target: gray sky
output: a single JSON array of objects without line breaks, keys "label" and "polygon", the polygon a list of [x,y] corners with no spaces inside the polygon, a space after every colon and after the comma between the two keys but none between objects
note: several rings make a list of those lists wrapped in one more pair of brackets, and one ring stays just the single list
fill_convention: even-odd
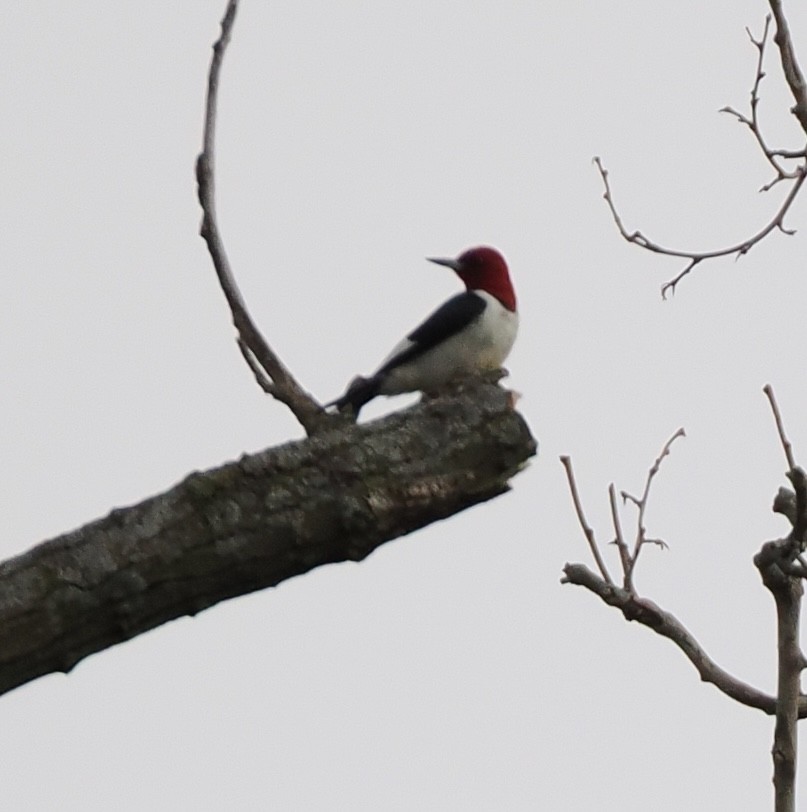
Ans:
[{"label": "gray sky", "polygon": [[[767,5],[760,0],[721,2],[243,2],[222,78],[218,156],[220,221],[233,266],[256,319],[303,384],[321,399],[336,396],[353,373],[369,371],[402,334],[457,288],[457,279],[422,260],[488,242],[508,256],[520,299],[523,327],[508,366],[541,453],[510,494],[386,546],[363,563],[333,566],[174,623],[85,661],[71,674],[46,677],[0,699],[3,796],[14,810],[71,809],[597,810],[770,809],[772,720],[704,686],[676,648],[558,579],[565,561],[588,561],[557,456],[571,453],[589,518],[607,541],[607,483],[636,492],[666,438],[682,424],[689,433],[663,465],[648,513],[648,530],[672,548],[645,551],[637,576],[638,590],[681,618],[723,668],[770,692],[775,678],[773,604],[750,561],[757,548],[787,528],[768,508],[786,468],[761,387],[773,383],[799,459],[807,464],[807,387],[803,373],[805,236],[775,236],[743,259],[702,266],[664,303],[659,286],[684,266],[623,244],[609,219],[591,157],[603,156],[626,224],[676,247],[716,248],[758,230],[784,194],[755,192],[770,176],[748,133],[717,108],[746,105],[755,63],[743,26],[760,33]],[[166,488],[188,473],[300,435],[292,416],[261,394],[243,363],[202,241],[193,182],[207,67],[224,2],[9,1],[0,28],[0,71],[4,290],[0,303],[0,371],[5,389],[0,434],[0,553],[4,557]],[[792,149],[802,144],[772,50],[761,108],[770,141]],[[807,11],[791,1],[787,9],[803,61],[807,64]],[[401,405],[403,399],[368,408],[368,417]],[[802,200],[789,225],[805,222]]]}]

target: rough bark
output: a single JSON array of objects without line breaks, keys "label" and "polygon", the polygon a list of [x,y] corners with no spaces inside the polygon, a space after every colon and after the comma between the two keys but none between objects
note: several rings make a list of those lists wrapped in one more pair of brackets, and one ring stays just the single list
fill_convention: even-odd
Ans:
[{"label": "rough bark", "polygon": [[206,472],[194,473],[166,492],[39,545],[24,554],[0,564],[0,694],[53,670],[66,672],[85,657],[180,616],[194,614],[226,599],[267,587],[326,563],[362,559],[383,543],[507,491],[509,480],[537,450],[525,421],[512,409],[510,393],[486,382],[425,403],[364,426],[348,424],[313,438],[272,448]]},{"label": "rough bark", "polygon": [[754,559],[764,584],[771,592],[776,605],[777,621],[778,682],[777,691],[776,721],[772,753],[774,769],[775,812],[793,812],[796,808],[795,784],[797,769],[799,707],[804,701],[801,692],[801,674],[806,662],[800,647],[800,615],[803,592],[802,580],[805,576],[803,558],[807,537],[807,476],[802,468],[794,464],[790,443],[786,437],[772,392],[766,391],[773,407],[780,436],[790,467],[787,475],[794,487],[794,493],[781,488],[774,502],[773,510],[787,516],[794,528],[787,538],[765,543]]}]

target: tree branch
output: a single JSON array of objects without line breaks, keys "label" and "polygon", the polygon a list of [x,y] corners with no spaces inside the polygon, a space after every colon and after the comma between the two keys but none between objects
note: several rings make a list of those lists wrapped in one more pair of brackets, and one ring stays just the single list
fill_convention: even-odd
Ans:
[{"label": "tree branch", "polygon": [[[704,651],[693,636],[674,615],[663,610],[654,603],[617,586],[607,583],[584,565],[566,563],[562,582],[582,586],[597,595],[607,604],[620,610],[626,620],[638,622],[660,635],[669,639],[683,652],[697,670],[702,681],[712,684],[724,694],[746,706],[758,709],[769,715],[775,715],[777,706],[776,697],[768,695],[737,679],[717,665]],[[799,718],[807,718],[807,699],[799,698]]]},{"label": "tree branch", "polygon": [[622,530],[616,496],[616,490],[614,484],[610,482],[608,491],[611,516],[615,534],[614,542],[617,547],[623,572],[623,587],[629,591],[634,591],[632,580],[629,576],[632,570],[631,555]]},{"label": "tree branch", "polygon": [[755,39],[750,30],[745,28],[751,42],[757,50],[758,54],[755,78],[750,95],[750,118],[731,107],[727,106],[719,110],[735,117],[739,122],[748,127],[754,136],[761,151],[768,162],[774,170],[776,174],[773,180],[762,187],[760,191],[768,191],[777,183],[783,180],[796,178],[795,172],[785,169],[779,159],[802,159],[807,157],[807,152],[803,149],[797,151],[791,150],[773,149],[769,147],[762,133],[758,115],[759,95],[759,88],[765,75],[763,66],[765,51],[772,16],[766,15],[763,33],[759,40]]},{"label": "tree branch", "polygon": [[648,543],[653,543],[663,548],[667,545],[663,541],[656,539],[652,540],[647,538],[644,518],[649,498],[650,490],[653,480],[658,473],[662,462],[669,454],[672,445],[677,438],[686,436],[685,431],[682,426],[668,439],[648,472],[642,497],[637,499],[624,491],[621,492],[623,499],[632,501],[637,507],[637,529],[633,553],[628,556],[629,568],[624,572],[625,578],[624,587],[630,591],[634,592],[633,576],[639,555],[643,546]]},{"label": "tree branch", "polygon": [[[792,493],[780,488],[774,503],[774,510],[785,514],[791,522],[792,530],[786,539],[765,543],[754,559],[764,585],[769,589],[775,601],[777,622],[777,647],[778,665],[776,722],[772,752],[774,766],[775,812],[795,812],[795,783],[798,747],[797,726],[801,696],[801,672],[807,663],[800,647],[799,623],[803,590],[802,580],[807,573],[802,555],[807,541],[807,474],[795,463],[792,447],[786,435],[784,425],[772,387],[768,383],[763,390],[770,403],[777,430],[789,468],[787,475],[794,489]],[[792,496],[792,502],[788,503],[788,496]]]},{"label": "tree branch", "polygon": [[779,50],[784,75],[796,103],[791,111],[798,120],[803,130],[807,135],[807,87],[801,70],[797,60],[787,20],[783,10],[781,0],[768,0],[776,22],[777,28],[774,40]]},{"label": "tree branch", "polygon": [[219,77],[224,54],[229,43],[239,0],[229,0],[221,25],[221,35],[214,45],[208,80],[207,96],[202,153],[197,157],[196,172],[199,201],[203,211],[200,233],[207,244],[220,285],[228,303],[238,335],[237,340],[241,351],[262,389],[289,407],[309,436],[323,430],[337,418],[326,414],[318,402],[300,386],[291,373],[271,348],[253,321],[233,275],[219,231],[215,205],[215,133]]},{"label": "tree branch", "polygon": [[192,474],[169,491],[42,544],[0,565],[0,694],[51,671],[68,671],[85,657],[183,615],[192,615],[225,599],[267,587],[326,563],[366,558],[377,546],[509,490],[509,481],[536,451],[536,444],[522,418],[511,408],[509,393],[494,385],[477,383],[366,425],[350,424],[312,438],[269,449],[206,472]]},{"label": "tree branch", "polygon": [[[607,172],[598,156],[594,159],[605,188],[603,195],[620,234],[625,240],[653,253],[685,259],[689,262],[675,277],[662,285],[661,292],[664,299],[669,291],[674,294],[677,284],[703,261],[731,255],[738,259],[776,230],[788,235],[795,234],[794,230],[785,227],[784,220],[807,177],[807,148],[796,150],[772,149],[762,134],[758,115],[759,87],[765,75],[763,67],[765,49],[770,23],[768,15],[761,39],[756,40],[747,28],[748,35],[758,53],[755,77],[751,92],[750,116],[745,115],[728,106],[719,111],[730,114],[751,130],[763,155],[776,173],[775,178],[760,189],[767,192],[780,182],[793,182],[779,209],[768,223],[754,235],[729,247],[707,251],[691,251],[668,248],[648,238],[640,231],[629,232],[625,227],[613,201]],[[791,110],[799,120],[803,129],[807,134],[807,88],[796,58],[786,19],[778,0],[769,0],[777,26],[777,31],[774,40],[779,48],[785,77],[797,103]],[[792,170],[785,169],[780,160],[800,159],[801,163]]]},{"label": "tree branch", "polygon": [[[633,576],[640,551],[645,544],[653,544],[663,547],[667,546],[663,540],[647,538],[644,523],[644,516],[649,499],[650,487],[673,443],[679,437],[685,437],[684,428],[679,428],[667,441],[648,472],[642,497],[638,499],[625,491],[620,491],[624,502],[631,501],[637,508],[637,529],[632,554],[624,538],[616,498],[616,491],[612,482],[609,486],[609,500],[612,522],[615,534],[613,543],[616,545],[623,573],[623,588],[631,594],[636,595]],[[576,514],[593,557],[602,576],[606,583],[613,584],[613,580],[608,571],[597,542],[594,531],[586,521],[576,482],[571,460],[568,456],[561,456],[560,461],[564,467]]]},{"label": "tree branch", "polygon": [[778,435],[784,451],[789,470],[796,468],[791,444],[786,436],[783,423],[773,389],[769,383],[763,387],[763,391],[769,401],[776,425]]},{"label": "tree branch", "polygon": [[784,226],[784,219],[807,177],[807,165],[802,164],[793,171],[793,184],[776,214],[759,232],[737,244],[721,249],[699,252],[674,249],[663,246],[646,237],[640,230],[630,232],[626,229],[614,204],[607,172],[598,156],[593,159],[597,167],[604,185],[603,197],[608,206],[615,224],[623,239],[648,251],[662,255],[688,259],[689,263],[677,276],[662,285],[661,292],[664,299],[669,291],[674,294],[677,284],[704,260],[733,255],[737,258],[745,254],[774,230],[779,230],[790,236],[796,232]]},{"label": "tree branch", "polygon": [[560,460],[565,470],[577,517],[594,559],[600,572],[607,583],[612,584],[613,582],[602,557],[593,530],[586,520],[584,514],[578,491],[570,457],[561,455]]},{"label": "tree branch", "polygon": [[766,542],[754,558],[763,582],[772,594],[776,605],[778,666],[776,720],[772,753],[774,768],[775,812],[795,812],[795,782],[797,755],[797,721],[804,716],[804,700],[800,691],[800,674],[805,662],[800,649],[799,624],[801,600],[803,593],[801,579],[789,572],[798,551],[792,537],[785,540]]}]

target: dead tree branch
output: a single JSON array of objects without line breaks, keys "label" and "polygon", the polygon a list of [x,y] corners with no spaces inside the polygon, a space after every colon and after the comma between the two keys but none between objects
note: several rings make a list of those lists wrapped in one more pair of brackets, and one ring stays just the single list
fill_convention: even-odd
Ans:
[{"label": "dead tree branch", "polygon": [[794,170],[792,186],[776,214],[759,232],[741,242],[725,248],[699,252],[674,249],[663,246],[646,237],[640,230],[630,232],[626,229],[614,204],[608,178],[608,173],[598,156],[594,160],[604,184],[603,197],[607,204],[620,234],[627,242],[635,244],[648,251],[662,255],[682,258],[690,260],[684,269],[672,279],[662,285],[661,292],[664,299],[669,291],[674,294],[677,284],[704,260],[733,255],[738,258],[744,255],[773,231],[778,230],[788,235],[793,235],[795,231],[784,226],[784,219],[797,196],[807,176],[807,165],[801,165]]},{"label": "dead tree branch", "polygon": [[[800,648],[799,626],[801,602],[803,591],[801,577],[790,572],[798,555],[799,547],[792,534],[786,540],[766,542],[754,558],[754,562],[760,573],[763,583],[770,591],[775,601],[777,621],[777,645],[778,665],[776,719],[772,752],[774,770],[775,812],[795,812],[795,782],[797,759],[797,722],[803,715],[804,699],[801,695],[800,676],[806,662]],[[802,471],[800,488],[804,491],[804,475]]]},{"label": "dead tree branch", "polygon": [[[671,446],[677,438],[685,436],[684,428],[679,428],[667,441],[648,472],[641,498],[637,498],[625,491],[620,492],[624,503],[631,502],[637,509],[637,526],[632,553],[625,540],[619,516],[619,511],[616,500],[616,492],[613,483],[609,486],[609,500],[615,535],[614,543],[617,548],[623,575],[623,588],[631,594],[636,595],[633,579],[633,575],[638,557],[644,544],[652,544],[666,548],[666,543],[659,539],[652,539],[647,537],[644,519],[649,497],[651,485],[660,468],[662,461],[670,452]],[[614,583],[608,571],[597,542],[594,531],[585,519],[571,460],[568,456],[561,456],[560,461],[564,467],[575,511],[592,555],[605,582],[609,584]]]},{"label": "dead tree branch", "polygon": [[564,467],[578,520],[601,575],[608,584],[614,584],[602,557],[593,530],[586,520],[584,514],[578,491],[570,457],[561,455],[560,460]]},{"label": "dead tree branch", "polygon": [[441,398],[431,400],[367,425],[344,424],[340,429],[264,451],[204,473],[194,473],[168,491],[47,542],[0,564],[0,694],[52,671],[68,672],[83,658],[181,616],[192,615],[223,600],[274,585],[326,563],[362,560],[381,544],[506,492],[510,480],[536,451],[536,444],[522,418],[511,407],[509,393],[494,385],[476,382]]},{"label": "dead tree branch", "polygon": [[288,407],[310,436],[322,430],[336,419],[326,414],[318,402],[302,388],[269,345],[253,321],[235,280],[224,247],[217,221],[215,202],[215,133],[219,79],[223,57],[230,39],[239,0],[229,0],[221,25],[221,35],[214,45],[208,80],[207,96],[202,153],[197,157],[196,172],[199,202],[204,212],[200,232],[208,247],[220,285],[231,311],[239,348],[262,389]]},{"label": "dead tree branch", "polygon": [[633,552],[629,557],[629,566],[624,575],[624,587],[630,591],[634,591],[633,576],[638,558],[643,546],[648,543],[665,548],[667,544],[659,539],[648,539],[644,522],[645,513],[648,503],[651,485],[660,468],[661,463],[670,452],[671,446],[677,438],[686,436],[683,428],[679,428],[668,440],[663,447],[660,453],[649,470],[641,498],[637,499],[624,491],[620,492],[624,501],[632,501],[637,507],[637,528]]},{"label": "dead tree branch", "polygon": [[[713,685],[724,694],[746,706],[758,709],[769,715],[775,715],[777,703],[776,697],[766,694],[739,680],[717,665],[705,652],[694,637],[674,615],[663,610],[651,601],[612,584],[608,584],[585,565],[568,563],[564,566],[562,582],[582,586],[601,598],[605,603],[620,610],[626,620],[638,622],[660,635],[669,639],[683,652],[698,672],[702,681]],[[799,705],[799,718],[807,718],[807,699],[801,698]]]},{"label": "dead tree branch", "polygon": [[[604,198],[619,232],[623,239],[653,253],[687,260],[685,267],[673,278],[662,285],[662,297],[675,292],[678,283],[704,261],[729,256],[738,259],[776,230],[791,236],[795,231],[786,227],[784,222],[807,177],[807,148],[791,150],[770,147],[762,132],[758,115],[759,89],[765,74],[763,65],[770,24],[770,15],[766,19],[762,36],[757,41],[747,28],[750,39],[757,51],[756,72],[750,95],[750,114],[746,115],[727,105],[719,111],[731,115],[750,130],[766,160],[776,173],[773,180],[763,185],[760,191],[769,191],[779,183],[791,183],[790,188],[778,210],[765,226],[753,235],[728,247],[705,251],[691,251],[666,247],[644,235],[640,230],[630,231],[625,227],[613,200],[607,171],[598,156],[594,160],[604,185]],[[807,91],[802,73],[797,63],[788,26],[779,1],[769,0],[777,25],[777,32],[774,39],[780,51],[784,75],[797,102],[792,110],[807,134]],[[800,160],[794,168],[788,170],[782,161]]]},{"label": "dead tree branch", "polygon": [[763,387],[763,391],[767,398],[771,407],[777,430],[778,435],[784,451],[789,471],[796,467],[791,444],[787,438],[781,416],[772,386],[767,384]]},{"label": "dead tree branch", "polygon": [[777,183],[783,180],[796,179],[796,172],[785,168],[780,159],[802,159],[807,157],[805,149],[795,150],[771,149],[763,135],[758,115],[759,95],[760,84],[765,76],[764,67],[764,59],[771,19],[771,15],[766,15],[762,37],[758,40],[754,38],[750,30],[745,28],[751,42],[758,51],[756,73],[750,96],[750,117],[743,114],[728,105],[719,111],[735,117],[740,123],[748,127],[755,139],[762,153],[775,172],[774,179],[761,187],[760,191],[768,191]]},{"label": "dead tree branch", "polygon": [[[637,529],[632,551],[625,540],[613,483],[609,487],[609,501],[617,548],[623,573],[623,587],[615,585],[612,579],[599,576],[583,564],[566,563],[562,582],[582,586],[597,595],[607,604],[620,610],[626,620],[639,622],[675,643],[695,667],[703,681],[711,683],[726,695],[745,705],[777,716],[777,736],[774,759],[780,761],[778,782],[784,786],[786,771],[795,769],[795,743],[791,737],[797,719],[807,717],[807,700],[798,692],[798,671],[806,665],[798,645],[798,612],[801,590],[801,578],[807,577],[807,565],[800,561],[801,543],[793,543],[793,539],[807,540],[807,477],[798,467],[788,472],[796,494],[781,488],[773,509],[788,516],[794,527],[788,540],[767,543],[754,560],[766,584],[776,599],[780,642],[779,695],[786,689],[788,720],[778,721],[784,707],[777,699],[739,680],[718,666],[705,652],[694,637],[675,616],[637,593],[633,577],[639,553],[646,543],[664,543],[647,537],[644,518],[653,481],[676,438],[686,436],[680,428],[667,441],[648,472],[641,498],[622,491],[622,499],[637,507]],[[601,572],[605,566],[597,549],[594,531],[583,518],[583,512],[569,459],[561,458],[567,473],[575,510]],[[779,434],[785,448],[789,449],[773,392],[766,386],[766,392],[776,417]]]},{"label": "dead tree branch", "polygon": [[795,100],[795,104],[791,111],[798,120],[803,130],[807,135],[807,88],[804,77],[797,60],[788,23],[783,10],[781,0],[768,0],[776,22],[777,29],[774,40],[779,50],[784,76]]}]

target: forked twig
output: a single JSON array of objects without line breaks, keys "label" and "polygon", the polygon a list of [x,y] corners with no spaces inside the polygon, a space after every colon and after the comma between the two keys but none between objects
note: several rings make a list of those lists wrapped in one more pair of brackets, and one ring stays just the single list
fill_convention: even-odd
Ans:
[{"label": "forked twig", "polygon": [[[713,684],[721,692],[745,706],[758,709],[769,715],[775,715],[777,708],[777,699],[741,681],[717,665],[706,653],[695,638],[677,618],[648,599],[639,597],[626,589],[607,583],[583,564],[568,564],[564,566],[562,582],[582,586],[596,595],[607,604],[620,610],[627,620],[639,622],[658,634],[667,638],[678,647],[697,670],[702,681]],[[798,703],[798,718],[807,718],[807,697],[802,697]]]},{"label": "forked twig", "polygon": [[614,203],[607,172],[598,156],[593,159],[604,184],[603,198],[606,202],[620,234],[627,242],[635,244],[649,252],[690,260],[685,268],[671,280],[663,284],[661,290],[664,299],[669,291],[674,294],[677,284],[704,260],[733,255],[737,258],[741,257],[773,231],[777,229],[788,235],[793,235],[795,231],[784,226],[784,219],[807,177],[807,166],[801,164],[793,172],[793,184],[784,201],[775,215],[761,230],[751,237],[741,242],[725,248],[699,252],[674,249],[663,246],[653,241],[638,230],[629,232],[625,227]]},{"label": "forked twig", "polygon": [[758,54],[755,78],[750,95],[750,117],[743,114],[728,105],[719,111],[735,117],[739,122],[749,128],[765,158],[774,170],[776,174],[773,180],[761,187],[760,191],[768,191],[778,182],[788,179],[793,179],[797,176],[794,171],[785,169],[780,160],[801,159],[807,157],[807,151],[803,148],[799,150],[770,149],[762,133],[758,113],[758,107],[760,99],[759,90],[762,80],[766,75],[763,68],[765,52],[771,21],[771,16],[767,14],[762,35],[758,41],[747,27],[746,31],[751,42],[757,50]]},{"label": "forked twig", "polygon": [[669,453],[672,445],[677,438],[686,436],[684,428],[679,428],[667,441],[648,472],[642,496],[638,499],[625,491],[621,491],[622,500],[633,502],[637,508],[637,528],[633,551],[629,558],[629,567],[625,573],[625,588],[633,591],[633,575],[639,555],[643,546],[648,543],[665,548],[667,543],[659,539],[648,539],[644,522],[646,509],[649,501],[650,490],[653,480],[658,473],[662,462]]},{"label": "forked twig", "polygon": [[[637,529],[632,552],[625,540],[618,509],[615,487],[612,482],[609,488],[609,501],[612,522],[615,534],[614,543],[617,549],[623,574],[623,588],[631,594],[636,595],[633,576],[639,553],[645,544],[652,544],[663,547],[667,546],[663,540],[647,538],[644,522],[645,513],[649,498],[650,488],[663,460],[667,456],[674,441],[679,437],[685,436],[684,428],[679,428],[667,441],[648,472],[642,496],[637,498],[624,491],[620,492],[623,500],[632,502],[637,508]],[[564,467],[576,514],[593,557],[606,584],[614,584],[608,571],[596,540],[594,531],[586,520],[573,471],[571,460],[568,456],[561,456],[560,460]]]},{"label": "forked twig", "polygon": [[[676,438],[686,436],[680,428],[667,441],[648,472],[642,496],[638,498],[624,492],[622,497],[638,507],[637,541],[632,553],[629,549],[622,531],[614,485],[609,486],[609,499],[617,546],[625,578],[621,587],[582,564],[566,563],[561,582],[582,586],[622,613],[626,620],[638,622],[673,642],[693,664],[703,681],[712,683],[723,693],[741,703],[777,717],[776,746],[786,744],[792,725],[785,730],[783,724],[782,685],[789,680],[788,711],[790,722],[807,717],[807,698],[795,691],[799,671],[807,666],[807,661],[798,646],[797,623],[789,623],[781,609],[786,592],[797,598],[801,594],[799,585],[794,589],[781,587],[784,582],[807,577],[807,563],[792,544],[783,546],[781,541],[767,542],[755,559],[764,581],[772,590],[777,601],[780,635],[780,688],[777,696],[771,696],[741,681],[717,665],[706,653],[696,639],[675,616],[664,610],[652,601],[638,595],[632,581],[637,556],[643,544],[654,542],[645,537],[644,516],[652,483]],[[783,501],[798,503],[803,514],[807,517],[807,477],[801,469],[793,468],[791,480],[801,496],[781,492],[777,499],[780,512],[790,515],[797,512]],[[585,519],[568,457],[562,457],[578,519],[602,573],[605,568],[596,546],[594,532]],[[782,668],[783,660],[789,662],[787,675]],[[777,415],[775,401],[765,387]],[[782,643],[783,635],[787,636],[786,647]]]},{"label": "forked twig", "polygon": [[[678,283],[703,261],[732,255],[738,259],[776,230],[791,236],[795,231],[786,227],[784,220],[807,178],[807,147],[797,150],[774,149],[769,146],[761,131],[758,113],[760,83],[765,76],[763,64],[771,17],[767,16],[761,38],[757,40],[747,28],[748,35],[758,54],[755,77],[751,90],[750,115],[743,114],[731,107],[725,107],[720,111],[731,115],[751,130],[762,153],[776,173],[774,179],[762,187],[759,191],[768,191],[781,182],[790,182],[791,186],[778,210],[765,226],[752,236],[728,247],[707,251],[691,251],[668,248],[648,238],[639,230],[631,232],[626,229],[613,201],[607,171],[598,157],[593,158],[605,187],[603,196],[619,232],[623,239],[653,253],[689,260],[684,268],[673,278],[662,285],[661,292],[664,299],[668,293],[674,294]],[[803,76],[797,62],[788,26],[779,1],[769,0],[777,26],[775,40],[780,52],[784,74],[797,103],[792,109],[807,134],[807,90]],[[789,170],[782,164],[786,160],[799,160],[800,164]]]},{"label": "forked twig", "polygon": [[196,172],[199,202],[204,212],[200,232],[208,247],[220,285],[228,303],[238,335],[237,340],[239,348],[262,389],[288,406],[310,436],[323,427],[328,417],[316,400],[299,385],[291,373],[271,348],[252,319],[233,275],[222,241],[217,220],[215,204],[215,133],[219,77],[224,54],[229,42],[238,6],[238,0],[229,0],[221,24],[221,35],[213,46],[213,55],[209,69],[202,153],[197,157]]}]

